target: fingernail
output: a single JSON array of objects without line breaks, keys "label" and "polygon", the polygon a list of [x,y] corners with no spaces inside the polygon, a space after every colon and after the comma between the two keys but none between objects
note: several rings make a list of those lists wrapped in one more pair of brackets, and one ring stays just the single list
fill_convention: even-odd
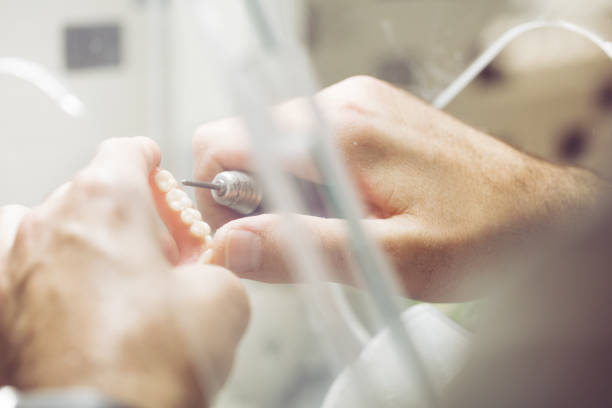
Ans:
[{"label": "fingernail", "polygon": [[261,238],[256,234],[249,231],[236,229],[230,231],[226,242],[225,261],[226,268],[239,275],[244,275],[253,272],[260,266],[262,249]]}]

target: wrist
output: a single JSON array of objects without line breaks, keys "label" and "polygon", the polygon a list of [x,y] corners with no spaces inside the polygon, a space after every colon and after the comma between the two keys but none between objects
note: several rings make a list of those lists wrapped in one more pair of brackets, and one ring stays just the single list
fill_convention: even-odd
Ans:
[{"label": "wrist", "polygon": [[[119,367],[115,368],[107,367],[89,372],[80,372],[73,375],[66,373],[66,370],[61,371],[48,367],[49,378],[43,374],[35,377],[9,379],[9,383],[25,393],[36,392],[40,390],[47,390],[52,392],[70,389],[89,389],[94,390],[125,406],[135,408],[161,408],[185,406],[206,406],[198,391],[197,384],[188,384],[175,376],[171,371],[165,372],[127,371],[131,368]],[[35,369],[39,374],[42,370]]]},{"label": "wrist", "polygon": [[582,168],[545,163],[547,175],[538,187],[540,199],[549,220],[555,225],[564,225],[569,226],[583,221],[585,216],[594,213],[605,197],[609,194],[612,186],[606,181],[590,171]]},{"label": "wrist", "polygon": [[100,344],[98,340],[88,335],[88,330],[83,326],[79,332],[54,338],[56,345],[48,340],[20,341],[13,340],[14,347],[10,348],[11,358],[7,378],[7,383],[25,392],[43,389],[64,389],[70,387],[85,387],[94,389],[113,399],[129,407],[147,407],[160,408],[184,406],[205,406],[205,399],[198,385],[191,362],[184,354],[184,347],[173,344],[174,350],[164,340],[157,343],[152,337],[139,335],[142,330],[149,332],[140,325],[131,335],[122,336],[121,340],[113,346],[112,341]]}]

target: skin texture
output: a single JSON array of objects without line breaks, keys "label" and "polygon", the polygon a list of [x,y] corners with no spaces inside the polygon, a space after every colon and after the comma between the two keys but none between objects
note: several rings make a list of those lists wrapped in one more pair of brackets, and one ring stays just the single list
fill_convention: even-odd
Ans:
[{"label": "skin texture", "polygon": [[[527,155],[442,113],[403,91],[370,77],[354,77],[323,90],[315,98],[332,129],[333,139],[363,199],[367,213],[363,224],[388,255],[408,297],[431,301],[453,301],[479,296],[483,287],[473,282],[485,280],[499,258],[529,231],[546,228],[560,220],[571,221],[574,213],[592,205],[599,191],[608,187],[594,175],[581,169],[557,166]],[[207,191],[197,191],[199,210],[214,228],[218,228],[213,245],[213,263],[226,266],[242,277],[269,282],[289,282],[293,280],[284,255],[283,221],[278,216],[267,214],[237,219],[238,215],[214,202]],[[250,169],[248,138],[238,120],[230,119],[203,125],[193,138],[196,180],[210,181],[218,172],[229,169]],[[353,283],[347,265],[347,238],[342,220],[303,216],[302,221],[335,267],[334,282]],[[317,182],[316,172],[306,157],[294,158],[286,170],[302,178]],[[294,100],[277,108],[281,123],[298,128],[303,120]]]},{"label": "skin texture", "polygon": [[[0,342],[3,352],[0,358],[0,380],[24,390],[51,387],[92,386],[131,406],[164,407],[206,406],[228,375],[236,347],[248,321],[249,306],[242,283],[230,272],[217,266],[189,264],[176,265],[181,244],[160,229],[148,179],[149,174],[160,162],[158,146],[146,138],[111,139],[104,143],[90,165],[36,208],[7,207],[0,210]],[[191,335],[191,342],[184,334],[187,329]]]}]

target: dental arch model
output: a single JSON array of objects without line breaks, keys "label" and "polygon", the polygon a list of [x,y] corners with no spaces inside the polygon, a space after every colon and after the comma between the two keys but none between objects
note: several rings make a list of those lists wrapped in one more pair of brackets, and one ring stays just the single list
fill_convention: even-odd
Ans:
[{"label": "dental arch model", "polygon": [[198,262],[203,263],[209,263],[212,257],[212,238],[210,226],[202,219],[202,215],[194,206],[190,198],[180,187],[177,181],[169,171],[158,168],[151,173],[149,180],[157,210],[168,231],[176,243],[179,254],[179,264]]}]

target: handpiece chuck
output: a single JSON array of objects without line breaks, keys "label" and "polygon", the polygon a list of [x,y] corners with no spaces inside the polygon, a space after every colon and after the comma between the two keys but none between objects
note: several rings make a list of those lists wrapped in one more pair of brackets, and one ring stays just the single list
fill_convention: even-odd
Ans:
[{"label": "handpiece chuck", "polygon": [[258,183],[253,176],[247,173],[239,171],[224,171],[216,175],[212,182],[206,182],[183,180],[182,184],[187,186],[210,189],[213,199],[219,204],[229,208],[243,215],[249,215],[254,213],[260,206],[262,199],[262,193]]}]

